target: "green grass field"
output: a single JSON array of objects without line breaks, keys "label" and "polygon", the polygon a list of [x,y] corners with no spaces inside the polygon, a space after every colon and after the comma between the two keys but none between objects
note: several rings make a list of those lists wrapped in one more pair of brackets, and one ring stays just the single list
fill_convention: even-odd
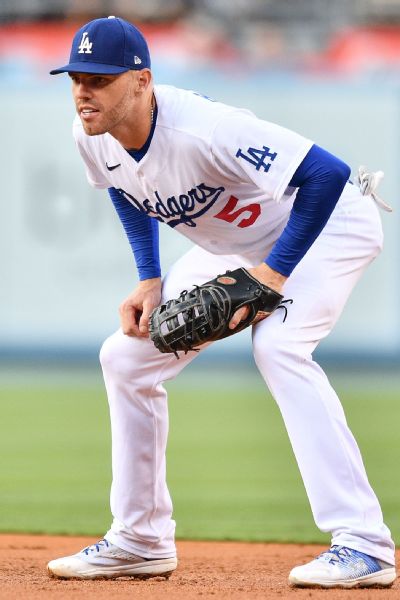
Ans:
[{"label": "green grass field", "polygon": [[[168,481],[174,504],[178,538],[328,542],[328,536],[319,532],[314,525],[304,490],[278,410],[256,373],[238,372],[223,366],[221,377],[216,379],[214,372],[194,371],[183,375],[180,382],[169,383],[171,420],[168,456]],[[0,531],[35,532],[102,535],[109,526],[110,440],[106,399],[99,372],[86,374],[73,370],[52,375],[13,372],[2,378],[0,390],[2,429],[0,440],[1,462]],[[341,395],[349,422],[362,450],[370,480],[381,501],[387,523],[396,539],[400,539],[400,476],[396,466],[400,463],[399,425],[400,421],[399,384],[371,375],[364,378],[337,378],[335,385]]]}]

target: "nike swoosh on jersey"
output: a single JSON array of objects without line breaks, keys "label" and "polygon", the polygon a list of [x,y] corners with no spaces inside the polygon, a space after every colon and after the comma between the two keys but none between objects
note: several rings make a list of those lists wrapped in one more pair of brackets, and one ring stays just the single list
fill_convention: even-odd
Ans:
[{"label": "nike swoosh on jersey", "polygon": [[106,161],[106,166],[109,171],[112,171],[118,167],[121,166],[121,163],[111,166],[108,166],[108,165]]}]

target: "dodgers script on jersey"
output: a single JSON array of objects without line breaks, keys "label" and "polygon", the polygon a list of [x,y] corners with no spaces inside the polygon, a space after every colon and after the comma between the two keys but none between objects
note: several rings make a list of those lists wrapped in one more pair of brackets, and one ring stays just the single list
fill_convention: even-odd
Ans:
[{"label": "dodgers script on jersey", "polygon": [[96,136],[86,136],[78,116],[74,123],[74,136],[86,166],[88,181],[96,188],[116,188],[140,211],[167,224],[214,254],[260,253],[260,259],[265,257],[266,249],[274,243],[285,225],[293,203],[295,190],[287,186],[296,169],[312,146],[312,142],[293,132],[255,117],[251,112],[212,101],[191,91],[179,90],[170,86],[154,86],[158,110],[157,122],[151,144],[145,156],[137,163],[109,133]]}]

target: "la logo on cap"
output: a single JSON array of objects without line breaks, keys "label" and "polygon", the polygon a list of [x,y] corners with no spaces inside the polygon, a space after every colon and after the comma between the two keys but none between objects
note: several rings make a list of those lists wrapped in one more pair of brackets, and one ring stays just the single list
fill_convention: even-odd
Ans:
[{"label": "la logo on cap", "polygon": [[88,32],[84,32],[78,49],[78,53],[92,53],[92,49],[93,43],[89,41]]}]

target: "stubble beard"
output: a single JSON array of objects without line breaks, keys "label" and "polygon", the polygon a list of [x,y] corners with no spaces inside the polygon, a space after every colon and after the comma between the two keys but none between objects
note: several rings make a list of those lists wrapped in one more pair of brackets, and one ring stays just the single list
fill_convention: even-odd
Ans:
[{"label": "stubble beard", "polygon": [[131,91],[131,87],[129,86],[126,92],[116,106],[102,114],[101,122],[96,124],[88,123],[81,119],[84,130],[87,135],[92,136],[101,135],[112,131],[125,117],[131,104],[133,94]]}]

